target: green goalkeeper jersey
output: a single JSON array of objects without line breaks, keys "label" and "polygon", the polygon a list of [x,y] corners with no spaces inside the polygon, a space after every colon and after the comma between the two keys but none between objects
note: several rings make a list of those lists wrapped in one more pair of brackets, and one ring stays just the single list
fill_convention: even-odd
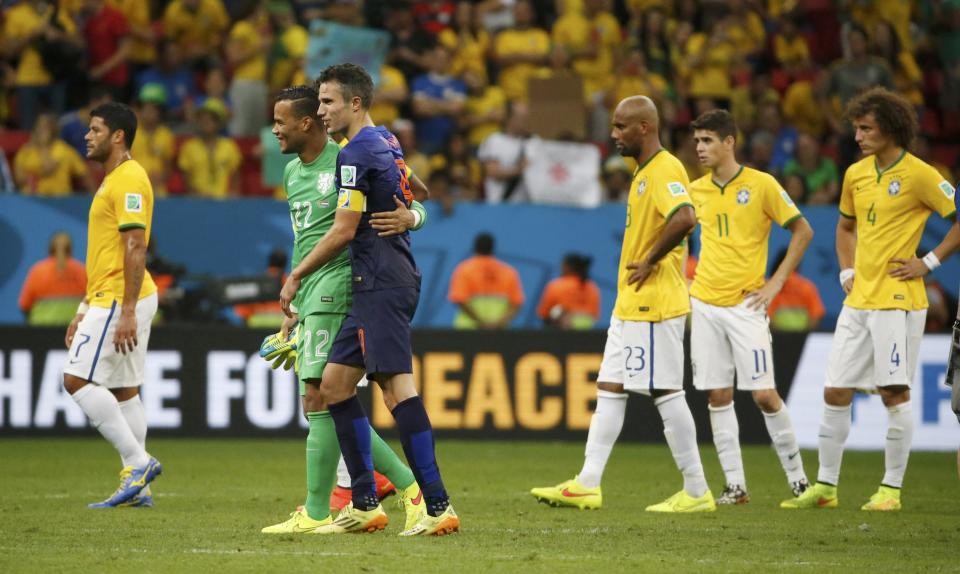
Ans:
[{"label": "green goalkeeper jersey", "polygon": [[[321,154],[308,164],[295,157],[284,169],[283,186],[287,196],[294,236],[292,266],[296,267],[333,225],[337,207],[337,192],[335,184],[336,163],[340,148],[334,141],[328,140]],[[350,256],[347,249],[303,279],[293,303],[301,317],[317,313],[346,313],[350,308],[352,297]]]}]

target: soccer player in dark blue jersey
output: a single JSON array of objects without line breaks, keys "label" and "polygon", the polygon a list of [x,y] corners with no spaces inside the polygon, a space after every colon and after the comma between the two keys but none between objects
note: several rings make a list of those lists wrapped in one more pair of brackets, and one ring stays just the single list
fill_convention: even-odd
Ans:
[{"label": "soccer player in dark blue jersey", "polygon": [[338,209],[332,227],[288,277],[281,293],[281,304],[286,312],[303,278],[349,246],[353,270],[353,306],[333,344],[321,384],[352,481],[352,501],[330,525],[316,529],[316,533],[370,532],[384,528],[388,520],[376,496],[368,419],[356,395],[356,385],[364,374],[381,386],[385,402],[395,417],[405,454],[424,495],[426,510],[419,522],[400,535],[441,535],[459,531],[459,520],[450,503],[436,462],[432,426],[413,382],[410,324],[419,301],[420,273],[412,256],[409,233],[381,237],[371,223],[371,213],[393,210],[397,205],[408,205],[413,198],[400,145],[388,130],[374,125],[368,113],[374,91],[371,76],[361,67],[349,63],[327,67],[317,80],[320,102],[318,113],[329,131],[343,133],[349,140],[337,160]]}]

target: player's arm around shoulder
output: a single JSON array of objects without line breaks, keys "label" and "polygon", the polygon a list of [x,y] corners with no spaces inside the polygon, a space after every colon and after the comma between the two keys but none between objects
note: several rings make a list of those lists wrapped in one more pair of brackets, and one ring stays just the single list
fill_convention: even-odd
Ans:
[{"label": "player's arm around shoulder", "polygon": [[427,218],[427,212],[425,208],[420,202],[413,200],[408,208],[404,202],[395,196],[393,199],[396,206],[396,210],[385,212],[376,212],[371,215],[370,224],[378,232],[378,236],[385,237],[402,234],[407,231],[417,231],[425,225]]}]

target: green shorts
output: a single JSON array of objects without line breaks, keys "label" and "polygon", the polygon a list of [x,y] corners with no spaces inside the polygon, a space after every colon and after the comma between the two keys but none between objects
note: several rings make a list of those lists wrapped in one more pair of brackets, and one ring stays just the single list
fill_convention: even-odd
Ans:
[{"label": "green shorts", "polygon": [[306,316],[300,322],[297,362],[298,381],[301,396],[305,395],[305,381],[310,380],[320,381],[324,368],[327,363],[329,352],[345,318],[345,314],[335,313],[318,313]]}]

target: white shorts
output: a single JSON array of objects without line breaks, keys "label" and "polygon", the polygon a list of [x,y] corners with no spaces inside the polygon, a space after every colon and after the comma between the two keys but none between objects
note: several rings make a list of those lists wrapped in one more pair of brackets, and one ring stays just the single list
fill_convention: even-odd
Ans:
[{"label": "white shorts", "polygon": [[920,344],[923,336],[927,311],[881,310],[863,310],[844,305],[838,318],[827,367],[826,386],[830,387],[871,389],[877,387],[896,385],[910,385],[914,376]]},{"label": "white shorts", "polygon": [[113,340],[121,308],[115,301],[110,308],[91,306],[79,324],[70,349],[64,373],[110,388],[135,387],[140,386],[143,382],[144,363],[151,329],[151,323],[157,311],[158,299],[155,293],[137,301],[136,310],[138,343],[131,352],[125,354],[116,352]]},{"label": "white shorts", "polygon": [[686,316],[681,316],[658,322],[645,322],[625,321],[611,317],[602,361],[597,382],[622,384],[625,390],[646,394],[654,390],[679,390],[683,389],[684,365],[684,354],[683,341]]},{"label": "white shorts", "polygon": [[715,306],[691,297],[692,314],[691,329],[691,359],[694,387],[699,390],[726,389],[734,386],[734,376],[735,372],[737,389],[751,391],[775,388],[771,339],[768,316],[764,310],[752,310],[745,301],[735,306]]}]

